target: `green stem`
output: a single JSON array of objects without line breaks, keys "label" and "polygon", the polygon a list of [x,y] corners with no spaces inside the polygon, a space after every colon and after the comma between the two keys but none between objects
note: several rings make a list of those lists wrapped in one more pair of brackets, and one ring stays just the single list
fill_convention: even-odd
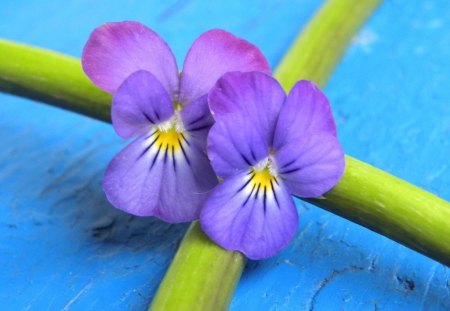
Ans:
[{"label": "green stem", "polygon": [[313,81],[322,87],[324,87],[335,67],[341,59],[353,37],[367,18],[373,13],[382,0],[328,0],[300,34],[283,58],[277,68],[274,75],[288,92],[298,80],[305,79]]},{"label": "green stem", "polygon": [[387,173],[353,158],[346,156],[346,170],[342,179],[332,190],[322,197],[309,200],[309,202],[321,207],[381,234],[444,264],[450,267],[450,204],[434,195]]},{"label": "green stem", "polygon": [[0,39],[0,91],[18,95],[29,98],[89,116],[103,121],[110,122],[110,114],[111,96],[96,87],[91,83],[82,70],[81,65],[78,59],[47,50],[28,46]]},{"label": "green stem", "polygon": [[[450,265],[450,204],[437,197],[393,176],[347,156],[346,172],[338,185],[323,197],[309,201],[315,204],[382,234],[445,264]],[[0,90],[42,101],[109,122],[110,96],[94,87],[85,77],[76,59],[51,52],[0,40]],[[201,231],[195,222],[186,235],[158,291],[151,310],[194,310],[226,309],[242,270],[245,260],[239,253],[228,252],[213,244]],[[329,0],[316,15],[296,41],[280,64],[275,74],[287,91],[299,78],[311,79],[323,86],[345,50],[353,35],[381,0]]]},{"label": "green stem", "polygon": [[224,250],[211,241],[202,231],[198,222],[194,222],[190,227],[183,240],[173,260],[171,265],[162,282],[150,308],[152,310],[226,310],[230,302],[246,261],[243,255],[237,252],[229,252]]}]

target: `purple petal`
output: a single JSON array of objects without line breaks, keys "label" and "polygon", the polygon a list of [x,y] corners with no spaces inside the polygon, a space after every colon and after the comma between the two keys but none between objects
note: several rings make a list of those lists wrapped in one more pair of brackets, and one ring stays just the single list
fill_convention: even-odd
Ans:
[{"label": "purple petal", "polygon": [[[219,120],[232,113],[240,113],[246,115],[246,123],[248,123],[257,130],[268,144],[272,143],[275,128],[278,115],[286,98],[284,91],[276,80],[269,76],[259,72],[252,72],[246,73],[235,72],[225,74],[216,84],[211,91],[209,95],[209,105],[215,119]],[[242,131],[241,124],[236,124],[234,131]]]},{"label": "purple petal", "polygon": [[137,71],[129,76],[119,88],[113,98],[112,111],[112,120],[114,128],[119,135],[124,138],[128,138],[149,130],[150,126],[163,122],[173,116],[174,112],[173,104],[167,92],[155,76],[146,71]]},{"label": "purple petal", "polygon": [[217,179],[214,174],[205,155],[186,137],[187,140],[181,140],[180,145],[173,149],[158,139],[158,133],[142,135],[118,154],[109,165],[105,174],[103,185],[104,190],[109,201],[116,207],[126,212],[139,216],[155,216],[167,222],[174,223],[193,221],[199,217],[200,210],[207,194],[217,183]]},{"label": "purple petal", "polygon": [[198,98],[208,93],[211,88],[220,77],[227,72],[234,71],[261,71],[270,74],[270,69],[267,61],[261,52],[256,46],[225,31],[216,29],[205,32],[194,42],[187,55],[184,64],[181,78],[180,93],[180,101],[186,105]]},{"label": "purple petal", "polygon": [[173,100],[176,96],[178,87],[178,70],[175,58],[172,52],[166,43],[154,32],[142,24],[135,22],[116,22],[114,23],[107,23],[97,28],[93,31],[84,48],[82,58],[82,65],[85,72],[94,84],[107,92],[114,93],[116,90],[129,75],[138,70],[145,70],[151,72],[161,83],[165,88]]},{"label": "purple petal", "polygon": [[324,131],[336,136],[336,129],[330,106],[327,98],[317,86],[312,82],[303,80],[298,82],[292,89],[288,96],[285,104],[281,110],[275,134],[274,147],[279,149],[285,143],[297,137],[305,135],[305,133],[314,133]]},{"label": "purple petal", "polygon": [[225,249],[240,251],[252,259],[263,259],[274,255],[287,245],[293,237],[298,226],[298,214],[292,199],[282,184],[273,183],[273,188],[269,189],[255,186],[248,173],[241,173],[226,180],[217,186],[208,197],[200,216],[200,222],[203,229],[210,238]]},{"label": "purple petal", "polygon": [[234,113],[218,119],[211,129],[208,136],[208,155],[212,166],[217,175],[223,178],[231,176],[256,164],[263,159],[268,157],[269,153],[269,145],[263,138],[254,125],[243,115],[238,113]]},{"label": "purple petal", "polygon": [[210,129],[214,122],[214,120],[210,112],[207,100],[207,96],[206,95],[199,98],[189,105],[183,108],[180,112],[180,117],[184,125],[184,128],[190,133],[191,139],[195,141],[200,148],[206,152],[206,142],[208,133]]},{"label": "purple petal", "polygon": [[297,196],[305,198],[317,197],[322,195],[336,185],[342,176],[345,169],[345,159],[343,151],[336,137],[330,133],[322,132],[310,136],[306,136],[295,139],[284,145],[275,155],[279,174],[288,188],[290,193]]}]

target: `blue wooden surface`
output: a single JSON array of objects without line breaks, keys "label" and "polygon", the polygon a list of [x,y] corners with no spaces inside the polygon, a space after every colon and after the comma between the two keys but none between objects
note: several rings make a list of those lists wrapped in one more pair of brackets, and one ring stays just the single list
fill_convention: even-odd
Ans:
[{"label": "blue wooden surface", "polygon": [[[186,225],[168,225],[153,219],[134,218],[111,208],[104,198],[100,185],[103,171],[110,158],[126,144],[115,135],[110,125],[22,99],[0,94],[0,292],[1,310],[145,310],[155,291],[186,229]],[[421,0],[417,1],[387,1],[358,35],[325,91],[330,97],[337,120],[340,138],[347,153],[377,166],[450,200],[450,90],[450,3],[446,0]],[[450,310],[450,269],[368,230],[315,207],[298,202],[301,218],[298,232],[291,246],[273,259],[248,264],[231,305],[231,310]],[[142,21],[160,33],[172,46],[180,62],[193,39],[203,31],[215,27],[225,28],[259,45],[274,67],[300,28],[321,4],[320,0],[274,1],[246,1],[248,7],[243,8],[242,1],[110,1],[6,0],[0,4],[0,36],[78,56],[91,30],[102,22],[129,19]]]}]

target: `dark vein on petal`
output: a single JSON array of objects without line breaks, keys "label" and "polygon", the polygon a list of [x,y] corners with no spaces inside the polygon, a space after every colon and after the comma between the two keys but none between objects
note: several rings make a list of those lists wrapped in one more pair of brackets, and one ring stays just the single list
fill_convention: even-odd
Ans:
[{"label": "dark vein on petal", "polygon": [[[278,200],[273,184],[272,180],[270,181],[271,185],[271,189],[275,200],[278,208],[279,208],[279,204]],[[275,180],[276,182],[276,179]]]},{"label": "dark vein on petal", "polygon": [[153,167],[157,159],[161,149],[161,144],[158,148],[158,150],[154,158],[153,159],[150,169],[150,171]]},{"label": "dark vein on petal", "polygon": [[247,165],[251,166],[251,162],[246,158],[244,154],[240,153],[240,154],[242,158],[245,162]]},{"label": "dark vein on petal", "polygon": [[160,120],[160,117],[158,111],[155,110],[155,114],[157,119]]},{"label": "dark vein on petal", "polygon": [[142,111],[143,114],[147,120],[151,123],[155,124],[154,120],[149,116],[148,116],[146,112]]},{"label": "dark vein on petal", "polygon": [[174,147],[172,144],[172,159],[174,171],[176,171],[176,163],[175,154]]},{"label": "dark vein on petal", "polygon": [[187,144],[189,147],[190,145],[189,141],[185,138],[185,137],[183,133],[180,133],[180,134],[183,139]]},{"label": "dark vein on petal", "polygon": [[239,192],[243,190],[251,181],[254,177],[255,175],[253,174],[244,184],[242,187],[237,190],[237,192]]},{"label": "dark vein on petal", "polygon": [[156,129],[155,131],[153,131],[147,138],[146,136],[146,140],[152,137],[157,131]]},{"label": "dark vein on petal", "polygon": [[192,126],[193,125],[204,118],[204,115],[202,115],[196,119],[188,124],[186,127]]},{"label": "dark vein on petal", "polygon": [[164,163],[168,162],[167,161],[167,158],[169,146],[169,144],[167,144],[166,147],[164,157]]},{"label": "dark vein on petal", "polygon": [[293,169],[292,169],[285,171],[280,172],[280,174],[287,174],[296,172],[301,170],[303,168],[295,168]]},{"label": "dark vein on petal", "polygon": [[266,209],[267,193],[267,187],[265,186],[264,185],[263,201],[263,205],[264,213],[266,213]]},{"label": "dark vein on petal", "polygon": [[261,183],[259,183],[255,194],[255,199],[259,198],[258,197],[259,192],[261,185]]},{"label": "dark vein on petal", "polygon": [[251,191],[242,205],[243,208],[247,203],[251,197],[256,185],[254,184],[251,190]]},{"label": "dark vein on petal", "polygon": [[190,161],[187,155],[182,143],[178,137],[178,139],[179,145],[186,160],[188,164],[189,165],[190,165]]},{"label": "dark vein on petal", "polygon": [[190,131],[198,131],[209,128],[210,127],[209,125],[205,125],[205,126],[198,127],[193,129],[188,130]]},{"label": "dark vein on petal", "polygon": [[297,159],[294,159],[290,161],[286,164],[282,166],[282,169],[284,169],[296,162]]},{"label": "dark vein on petal", "polygon": [[153,141],[152,141],[150,145],[145,148],[142,153],[138,156],[137,160],[139,160],[142,156],[146,154],[159,138],[160,136],[161,135],[157,135]]}]

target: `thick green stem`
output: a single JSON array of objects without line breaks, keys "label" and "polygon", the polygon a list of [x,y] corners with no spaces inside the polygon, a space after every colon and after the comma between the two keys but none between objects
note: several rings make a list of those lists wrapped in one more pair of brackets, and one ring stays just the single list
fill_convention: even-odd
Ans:
[{"label": "thick green stem", "polygon": [[0,39],[0,91],[34,99],[49,104],[86,115],[100,120],[110,122],[110,114],[111,96],[94,86],[85,75],[78,59],[47,50],[28,46]]},{"label": "thick green stem", "polygon": [[226,310],[232,298],[234,291],[243,269],[245,262],[244,256],[237,252],[229,252],[224,250],[211,241],[203,232],[199,226],[198,222],[194,222],[190,227],[183,240],[172,263],[163,280],[150,308],[156,310]]},{"label": "thick green stem", "polygon": [[332,190],[322,197],[308,201],[341,216],[381,234],[444,264],[450,267],[450,204],[436,196],[398,178],[353,158],[346,156],[346,170],[342,179]]},{"label": "thick green stem", "polygon": [[383,0],[328,0],[300,34],[283,58],[277,68],[274,75],[280,82],[287,92],[298,80],[305,79],[313,81],[322,87],[325,85],[334,69],[342,57],[348,45],[365,20],[369,17],[381,2]]},{"label": "thick green stem", "polygon": [[[360,161],[347,157],[346,172],[338,185],[323,197],[309,201],[315,204],[382,234],[445,264],[450,266],[450,204],[437,197]],[[110,96],[94,87],[85,77],[76,59],[51,52],[0,40],[0,90],[42,101],[109,122]],[[158,291],[151,310],[219,310],[227,308],[242,270],[245,260],[240,253],[228,252],[213,244],[201,231],[198,224],[194,223],[186,235]],[[287,91],[299,79],[311,79],[323,86],[355,33],[381,0],[329,0],[308,25],[281,62],[275,74]]]}]

